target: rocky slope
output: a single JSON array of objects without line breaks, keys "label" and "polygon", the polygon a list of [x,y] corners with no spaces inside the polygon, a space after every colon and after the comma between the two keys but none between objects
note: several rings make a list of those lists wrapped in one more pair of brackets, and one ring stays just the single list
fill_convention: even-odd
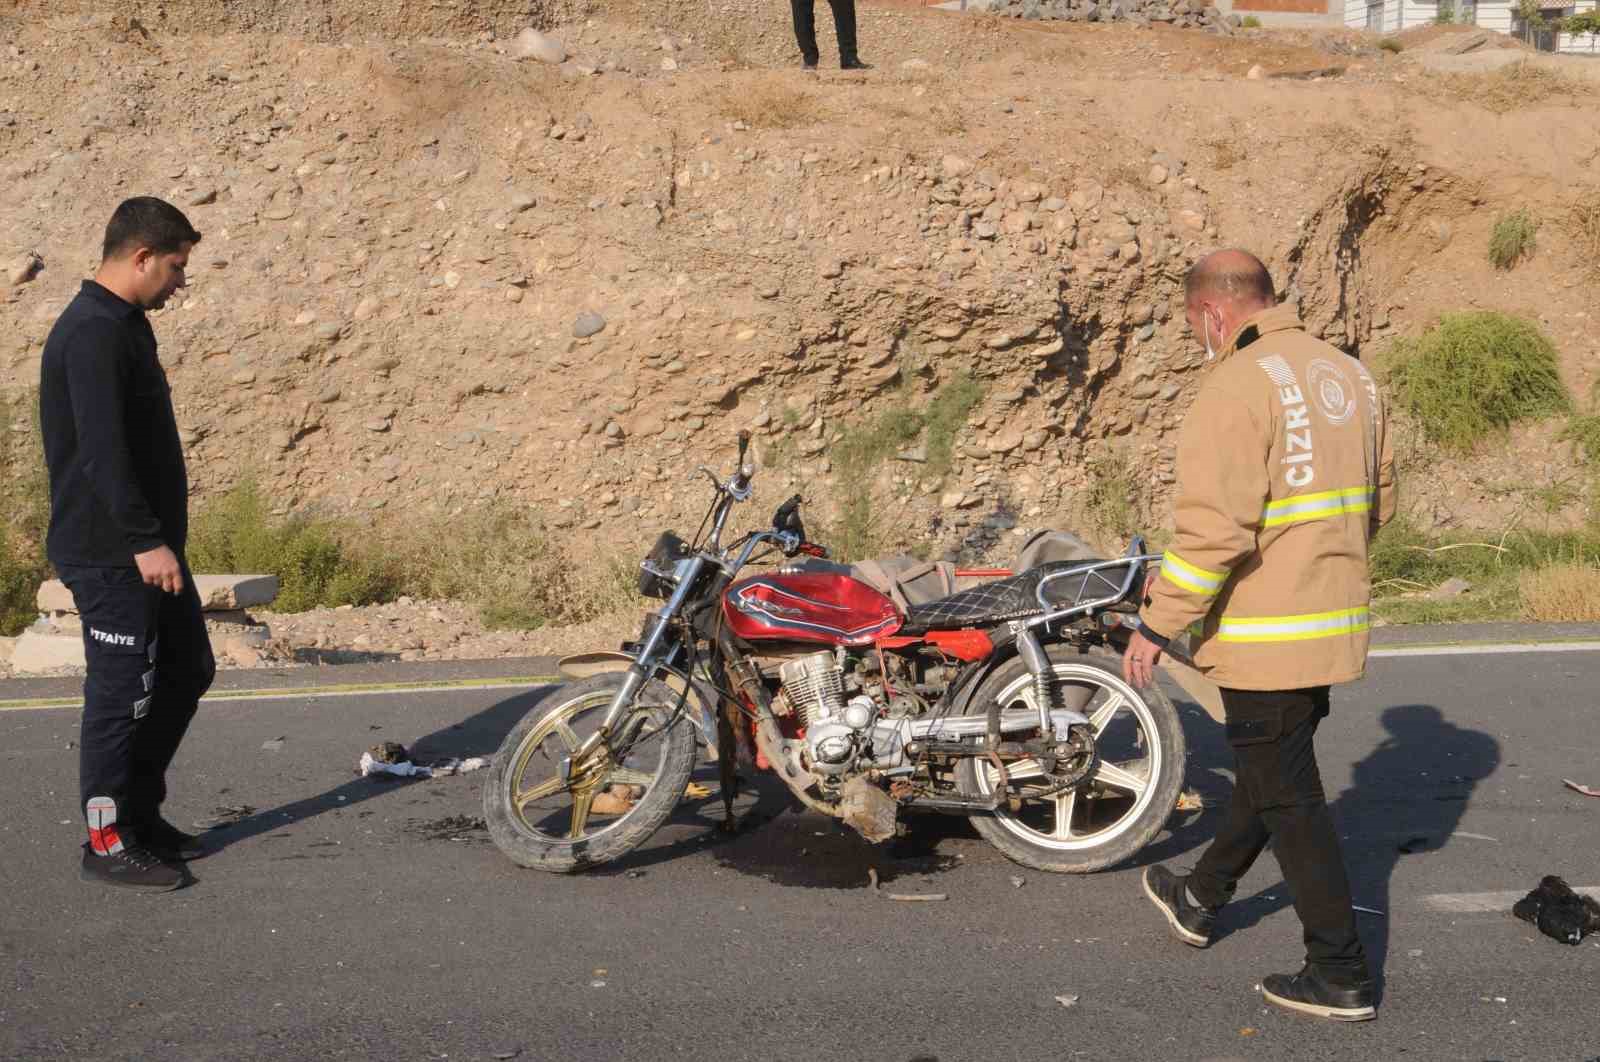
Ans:
[{"label": "rocky slope", "polygon": [[[123,195],[158,193],[184,206],[203,233],[186,296],[156,318],[200,500],[253,473],[282,505],[390,518],[499,500],[530,507],[583,551],[638,550],[666,525],[692,530],[705,496],[686,476],[701,461],[727,467],[736,429],[753,429],[764,462],[757,511],[801,488],[822,527],[839,521],[839,449],[886,412],[920,408],[965,375],[983,394],[957,433],[949,473],[937,476],[915,442],[870,470],[888,520],[882,545],[1007,559],[1016,535],[1040,526],[1091,526],[1094,476],[1126,467],[1141,528],[1166,522],[1172,442],[1202,367],[1178,305],[1183,270],[1199,253],[1229,243],[1257,249],[1315,329],[1361,357],[1443,309],[1488,306],[1541,317],[1562,350],[1574,390],[1587,390],[1596,349],[1576,244],[1552,223],[1533,262],[1496,275],[1482,253],[1496,214],[1529,203],[1555,214],[1592,179],[1600,132],[1576,117],[1587,96],[1562,90],[1501,113],[1355,35],[1243,33],[1232,39],[1176,29],[1048,24],[904,9],[862,9],[864,74],[799,73],[784,11],[754,3],[621,5],[563,24],[529,3],[350,3],[192,6],[180,21],[171,5],[25,4],[0,26],[0,229],[7,261],[37,251],[45,270],[0,295],[0,385],[15,394],[33,384],[47,328],[93,263],[104,218]],[[1463,463],[1408,445],[1408,500],[1425,522],[1483,525],[1511,519],[1570,459],[1549,426],[1522,430],[1502,453]],[[519,59],[510,35],[533,18],[563,42],[564,63]]]}]

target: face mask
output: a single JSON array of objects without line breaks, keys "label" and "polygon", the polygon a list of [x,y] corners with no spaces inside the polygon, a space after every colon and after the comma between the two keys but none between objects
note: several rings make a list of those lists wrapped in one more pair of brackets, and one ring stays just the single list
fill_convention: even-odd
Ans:
[{"label": "face mask", "polygon": [[[1209,317],[1203,323],[1203,335],[1206,352],[1206,360],[1208,363],[1214,360],[1215,354],[1210,338]],[[1219,319],[1218,329],[1219,337],[1222,331]]]}]

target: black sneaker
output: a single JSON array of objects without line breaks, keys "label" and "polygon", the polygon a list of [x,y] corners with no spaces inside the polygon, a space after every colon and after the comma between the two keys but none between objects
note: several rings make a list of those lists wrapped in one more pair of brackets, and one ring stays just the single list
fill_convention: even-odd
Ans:
[{"label": "black sneaker", "polygon": [[1180,877],[1160,866],[1150,866],[1143,874],[1144,891],[1153,903],[1164,913],[1174,936],[1181,941],[1194,947],[1205,948],[1210,944],[1215,923],[1215,911],[1190,903],[1186,894],[1187,876]]},{"label": "black sneaker", "polygon": [[136,845],[125,847],[117,854],[102,856],[97,854],[84,844],[80,878],[85,881],[147,891],[172,891],[185,883],[186,875],[182,870],[162,860],[148,848]]},{"label": "black sneaker", "polygon": [[1275,974],[1262,979],[1262,991],[1266,1000],[1278,1006],[1319,1017],[1344,1021],[1360,1021],[1376,1018],[1374,985],[1369,977],[1346,984],[1331,982],[1308,963],[1297,975]]},{"label": "black sneaker", "polygon": [[199,859],[208,854],[199,837],[185,833],[158,817],[153,824],[142,828],[138,832],[140,841],[160,858],[168,862],[176,863]]},{"label": "black sneaker", "polygon": [[867,70],[874,69],[872,65],[864,62],[857,58],[841,61],[840,70]]}]

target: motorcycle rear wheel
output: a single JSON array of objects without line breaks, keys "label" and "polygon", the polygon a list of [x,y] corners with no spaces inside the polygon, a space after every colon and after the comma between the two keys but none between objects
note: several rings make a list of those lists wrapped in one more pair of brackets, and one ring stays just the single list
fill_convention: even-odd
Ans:
[{"label": "motorcycle rear wheel", "polygon": [[[975,815],[971,821],[979,833],[1015,863],[1055,873],[1092,873],[1130,859],[1155,838],[1173,813],[1185,773],[1186,747],[1180,720],[1173,705],[1157,684],[1138,691],[1123,680],[1118,660],[1108,655],[1082,653],[1068,646],[1050,646],[1046,650],[1067,705],[1089,717],[1096,733],[1097,761],[1089,777],[1072,789],[1056,795],[1028,797],[1029,789],[1040,794],[1048,783],[1035,760],[1008,764],[1008,794],[1019,803],[1015,810],[1009,801],[992,814]],[[985,714],[996,700],[1003,709],[1024,706],[1036,710],[1032,677],[1020,658],[1012,658],[989,675],[974,695],[967,714]],[[957,767],[957,784],[966,795],[987,798],[994,794],[999,775],[992,764],[980,759],[964,759]]]},{"label": "motorcycle rear wheel", "polygon": [[[483,790],[484,815],[491,839],[502,852],[521,867],[560,873],[579,871],[616,860],[645,842],[668,818],[684,792],[695,761],[696,734],[687,714],[672,718],[680,696],[659,680],[644,685],[619,730],[644,712],[644,734],[620,764],[605,763],[588,784],[575,787],[563,783],[556,770],[561,756],[572,754],[587,733],[595,730],[626,674],[613,671],[566,685],[552,695],[554,706],[534,709],[507,735],[496,755]],[[621,815],[595,812],[596,798],[617,784],[645,789]],[[594,814],[605,821],[592,823]]]}]

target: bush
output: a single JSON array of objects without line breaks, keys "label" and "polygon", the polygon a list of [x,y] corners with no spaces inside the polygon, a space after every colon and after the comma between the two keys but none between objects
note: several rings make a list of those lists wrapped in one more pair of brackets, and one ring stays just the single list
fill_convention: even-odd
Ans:
[{"label": "bush", "polygon": [[186,552],[191,568],[198,573],[272,574],[279,578],[279,595],[272,607],[281,612],[296,612],[318,607],[371,604],[397,597],[395,572],[375,554],[348,547],[338,524],[301,515],[279,520],[272,518],[269,505],[252,481],[246,480],[196,511]]},{"label": "bush", "polygon": [[[1374,540],[1369,557],[1376,612],[1389,622],[1424,623],[1549,618],[1550,610],[1543,588],[1556,582],[1547,572],[1567,566],[1592,567],[1600,564],[1600,533],[1589,531],[1549,533],[1527,532],[1456,532],[1430,537],[1404,517],[1392,521]],[[1465,578],[1472,588],[1460,597],[1434,601],[1421,596],[1452,578]],[[1570,582],[1568,592],[1576,596],[1582,588],[1581,582]]]},{"label": "bush", "polygon": [[1445,315],[1435,327],[1420,337],[1405,337],[1394,342],[1382,362],[1397,404],[1415,416],[1429,440],[1459,453],[1468,453],[1489,435],[1504,431],[1518,421],[1571,411],[1572,401],[1561,379],[1554,346],[1532,323],[1501,313],[1484,311]]},{"label": "bush", "polygon": [[1378,46],[1381,50],[1394,54],[1400,53],[1403,49],[1403,44],[1398,40],[1394,38],[1385,38],[1380,41]]},{"label": "bush", "polygon": [[1260,19],[1253,15],[1243,17],[1241,24],[1244,29],[1257,29],[1262,27],[1262,23]]},{"label": "bush", "polygon": [[1086,464],[1090,482],[1081,501],[1091,531],[1118,544],[1126,543],[1138,529],[1137,491],[1132,469],[1124,456],[1118,452],[1091,458]]},{"label": "bush", "polygon": [[1456,21],[1456,6],[1453,0],[1438,0],[1435,23],[1441,25],[1450,25]]},{"label": "bush", "polygon": [[1532,622],[1600,622],[1600,566],[1592,561],[1588,563],[1569,563],[1557,562],[1521,573],[1519,584],[1522,618]]},{"label": "bush", "polygon": [[1579,197],[1571,207],[1571,229],[1582,269],[1589,280],[1600,282],[1600,190],[1591,189]]},{"label": "bush", "polygon": [[16,636],[35,621],[39,615],[36,600],[37,591],[41,583],[50,577],[50,571],[40,551],[0,525],[0,636]]},{"label": "bush", "polygon": [[1502,216],[1495,224],[1489,246],[1489,259],[1496,268],[1506,270],[1513,268],[1519,261],[1532,255],[1536,245],[1537,221],[1525,208]]}]

